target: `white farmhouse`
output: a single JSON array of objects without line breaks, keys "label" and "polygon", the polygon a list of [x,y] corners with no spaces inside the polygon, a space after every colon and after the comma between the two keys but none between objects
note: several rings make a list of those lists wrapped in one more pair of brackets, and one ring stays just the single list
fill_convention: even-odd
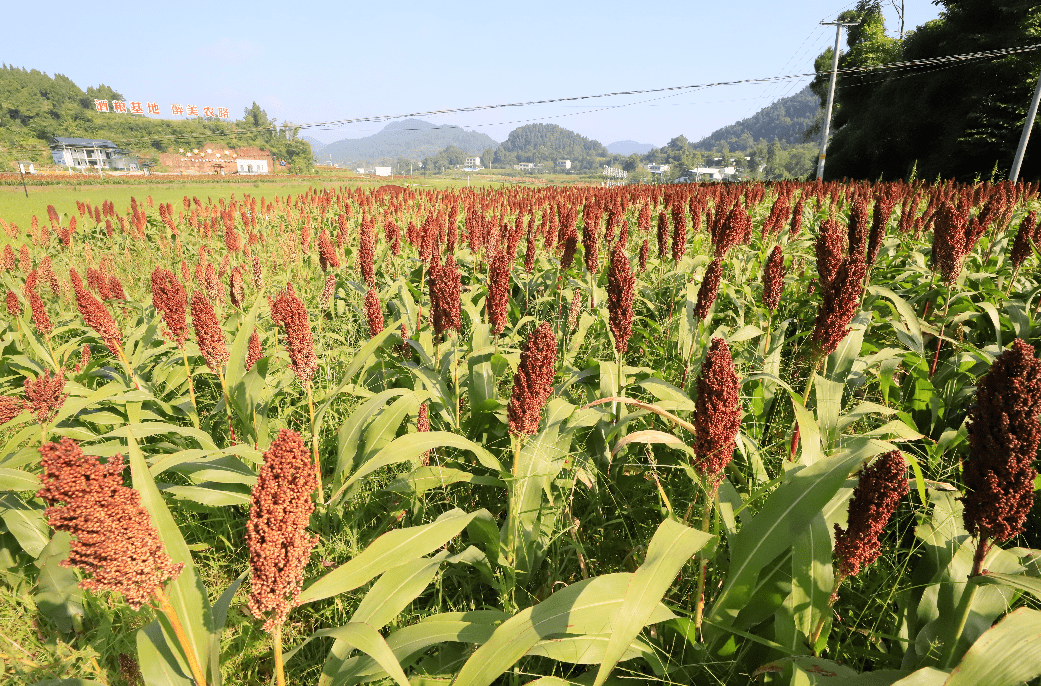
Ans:
[{"label": "white farmhouse", "polygon": [[242,174],[265,174],[269,173],[267,160],[254,160],[238,158],[234,161],[236,162],[237,173]]},{"label": "white farmhouse", "polygon": [[120,149],[109,140],[55,137],[50,147],[54,163],[61,166],[80,169],[104,169],[137,171],[139,162],[126,151]]}]

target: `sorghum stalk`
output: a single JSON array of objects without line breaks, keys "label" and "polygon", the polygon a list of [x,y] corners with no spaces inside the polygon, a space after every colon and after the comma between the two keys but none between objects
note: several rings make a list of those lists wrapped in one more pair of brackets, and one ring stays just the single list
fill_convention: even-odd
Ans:
[{"label": "sorghum stalk", "polygon": [[162,611],[167,618],[184,653],[197,686],[207,686],[203,670],[193,649],[186,632],[180,621],[176,611],[163,590],[162,586],[157,586],[154,593]]},{"label": "sorghum stalk", "polygon": [[310,379],[304,384],[307,397],[311,427],[312,451],[317,483],[317,502],[322,505],[324,497],[319,451],[319,437],[314,408],[313,397]]},{"label": "sorghum stalk", "polygon": [[939,354],[942,346],[944,332],[951,299],[952,286],[948,285],[947,297],[945,302],[945,306],[943,314],[941,318],[941,328],[937,337],[937,347],[934,355],[934,359],[930,369],[930,378],[934,375],[937,367]]}]

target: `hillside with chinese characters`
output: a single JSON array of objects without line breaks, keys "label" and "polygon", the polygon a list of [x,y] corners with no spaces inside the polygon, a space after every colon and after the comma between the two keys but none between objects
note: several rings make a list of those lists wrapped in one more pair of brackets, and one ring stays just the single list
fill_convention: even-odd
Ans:
[{"label": "hillside with chinese characters", "polygon": [[18,162],[32,163],[39,167],[51,163],[51,144],[56,137],[110,141],[139,160],[142,166],[180,171],[214,172],[216,156],[204,167],[200,167],[198,152],[188,157],[186,151],[228,150],[225,162],[234,150],[235,156],[267,160],[271,170],[296,173],[309,170],[313,164],[310,143],[298,138],[296,130],[272,119],[255,103],[245,110],[241,119],[232,120],[230,108],[221,103],[188,102],[167,103],[128,97],[103,84],[84,90],[62,74],[50,76],[40,71],[2,65],[0,71],[0,144],[0,166],[7,168]]}]

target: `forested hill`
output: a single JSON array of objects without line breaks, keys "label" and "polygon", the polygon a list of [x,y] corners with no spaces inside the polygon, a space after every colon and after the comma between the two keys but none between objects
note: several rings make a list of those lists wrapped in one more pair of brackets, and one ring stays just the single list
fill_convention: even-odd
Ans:
[{"label": "forested hill", "polygon": [[221,140],[229,147],[257,147],[269,150],[276,159],[286,159],[293,173],[312,169],[312,152],[309,143],[297,138],[295,130],[282,127],[272,128],[274,123],[256,103],[246,110],[242,119],[235,121],[198,117],[180,120],[160,119],[126,113],[97,113],[94,107],[94,99],[127,101],[122,94],[104,84],[83,90],[65,75],[57,74],[52,77],[43,72],[5,65],[0,66],[0,171],[16,171],[15,162],[23,160],[46,166],[52,163],[49,145],[54,136],[106,139],[132,152],[147,162],[160,152],[175,152],[180,148],[200,147],[208,141]]},{"label": "forested hill", "polygon": [[493,148],[499,143],[485,134],[450,125],[439,126],[419,119],[407,119],[388,124],[375,135],[354,139],[344,139],[329,144],[321,149],[321,159],[345,165],[401,159],[407,161],[418,161],[453,146],[466,153],[478,155],[489,148]]},{"label": "forested hill", "polygon": [[495,152],[496,160],[508,164],[515,164],[519,162],[529,162],[546,165],[551,168],[558,159],[570,159],[574,168],[584,169],[596,166],[604,158],[611,155],[600,142],[585,137],[557,125],[540,123],[526,125],[513,130],[506,141]]},{"label": "forested hill", "polygon": [[700,150],[711,150],[719,147],[725,143],[732,149],[745,149],[739,140],[747,134],[751,138],[750,142],[761,141],[770,142],[775,140],[791,145],[802,143],[804,132],[813,126],[821,108],[820,101],[808,85],[796,94],[783,98],[760,110],[750,117],[721,128],[699,141],[692,144],[694,148]]}]

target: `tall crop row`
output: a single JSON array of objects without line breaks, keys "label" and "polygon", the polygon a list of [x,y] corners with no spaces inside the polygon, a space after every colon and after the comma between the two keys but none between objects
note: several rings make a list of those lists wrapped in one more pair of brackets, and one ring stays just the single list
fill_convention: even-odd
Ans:
[{"label": "tall crop row", "polygon": [[[9,240],[0,254],[5,305],[0,341],[0,554],[11,609],[0,614],[12,633],[1,673],[21,684],[59,678],[149,684],[398,682],[604,684],[622,678],[683,683],[1020,684],[1041,676],[1041,519],[1036,510],[1041,364],[1035,357],[1041,302],[1037,184],[815,183],[427,191],[397,187],[312,190],[297,196],[116,205],[86,201],[21,228],[0,220]],[[57,665],[56,639],[76,657]]]}]

